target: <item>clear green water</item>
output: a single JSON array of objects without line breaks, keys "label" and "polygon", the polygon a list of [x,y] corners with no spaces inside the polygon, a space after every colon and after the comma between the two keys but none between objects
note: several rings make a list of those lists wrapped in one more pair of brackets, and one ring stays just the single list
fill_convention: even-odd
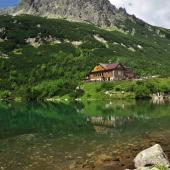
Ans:
[{"label": "clear green water", "polygon": [[95,160],[96,155],[103,154],[111,155],[119,153],[120,148],[126,149],[126,145],[138,143],[153,137],[153,135],[159,136],[166,135],[166,137],[170,136],[170,100],[153,101],[143,100],[138,101],[134,100],[125,100],[123,101],[118,100],[114,101],[96,101],[74,102],[0,102],[0,169],[40,169],[54,167],[55,164],[71,160],[79,159],[84,161],[87,160]]}]

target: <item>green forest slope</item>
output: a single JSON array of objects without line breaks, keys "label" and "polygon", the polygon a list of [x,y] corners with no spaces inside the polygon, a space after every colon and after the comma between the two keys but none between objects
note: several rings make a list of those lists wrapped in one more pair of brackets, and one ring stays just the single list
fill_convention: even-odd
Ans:
[{"label": "green forest slope", "polygon": [[81,84],[82,76],[88,73],[95,64],[101,62],[108,63],[109,61],[114,62],[118,61],[125,65],[133,68],[137,75],[154,75],[169,76],[170,68],[169,69],[170,62],[169,58],[170,46],[170,31],[165,29],[151,26],[147,28],[133,22],[129,19],[122,22],[122,28],[102,28],[91,24],[76,22],[72,22],[62,19],[49,19],[27,15],[23,15],[21,16],[0,16],[0,98],[12,98],[21,97],[24,99],[42,99],[46,97],[61,96],[71,93],[77,85]]}]

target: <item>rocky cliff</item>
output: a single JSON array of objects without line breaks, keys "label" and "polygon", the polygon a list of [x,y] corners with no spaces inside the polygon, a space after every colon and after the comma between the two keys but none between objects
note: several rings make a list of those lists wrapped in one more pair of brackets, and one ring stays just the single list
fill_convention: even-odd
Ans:
[{"label": "rocky cliff", "polygon": [[[0,10],[0,14],[3,15],[7,14],[11,15],[28,14],[50,18],[62,18],[77,21],[84,21],[92,23],[103,27],[107,27],[120,25],[120,21],[125,20],[123,19],[131,18],[134,22],[139,21],[135,16],[132,17],[131,15],[127,14],[125,9],[122,8],[118,9],[107,0],[45,0],[47,1],[41,0],[21,0],[20,3],[13,7],[2,9]],[[140,20],[140,23],[142,22],[143,25],[146,25],[146,23]]]}]

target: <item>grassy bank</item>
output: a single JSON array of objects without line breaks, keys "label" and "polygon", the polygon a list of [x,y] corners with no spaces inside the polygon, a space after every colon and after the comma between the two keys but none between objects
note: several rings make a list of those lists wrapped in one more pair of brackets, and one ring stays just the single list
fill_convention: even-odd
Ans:
[{"label": "grassy bank", "polygon": [[83,83],[82,85],[82,89],[78,89],[73,92],[68,96],[63,96],[65,99],[65,97],[74,98],[79,98],[84,100],[89,99],[100,99],[98,100],[104,99],[102,100],[111,99],[127,99],[150,98],[159,93],[164,94],[164,96],[169,96],[170,92],[170,85],[169,87],[170,82],[170,78],[157,78],[153,79],[135,80],[128,80],[112,82],[91,82]]},{"label": "grassy bank", "polygon": [[26,91],[20,94],[18,89],[18,93],[12,96],[10,91],[1,91],[0,94],[0,99],[11,100],[45,100],[49,99],[62,100],[68,99],[69,100],[75,99],[88,100],[100,100],[121,99],[133,99],[150,98],[159,93],[164,94],[164,96],[170,96],[170,78],[155,78],[155,79],[133,80],[127,80],[112,82],[80,82],[78,87],[82,87],[80,89],[76,89],[71,91],[72,92],[68,91],[72,83],[67,82],[66,86],[69,87],[64,89],[67,91],[63,92],[67,95],[62,95],[62,93],[58,93],[54,96],[50,95],[48,95],[51,91],[55,91],[57,87],[56,85],[56,81],[51,82],[48,86],[44,86],[42,85],[43,83],[36,86],[36,91]]}]

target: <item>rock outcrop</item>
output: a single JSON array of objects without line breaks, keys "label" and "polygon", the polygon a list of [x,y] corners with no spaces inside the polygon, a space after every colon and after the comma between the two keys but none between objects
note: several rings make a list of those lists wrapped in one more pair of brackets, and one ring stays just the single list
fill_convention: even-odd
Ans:
[{"label": "rock outcrop", "polygon": [[52,18],[60,18],[72,20],[77,21],[84,21],[88,22],[104,27],[116,26],[119,25],[120,21],[129,18],[141,24],[148,25],[145,23],[138,19],[134,16],[132,17],[131,15],[127,14],[126,10],[123,8],[118,9],[107,0],[53,0],[21,0],[18,4],[13,7],[2,9],[0,9],[0,14],[3,15],[11,15],[28,14],[45,17]]}]

